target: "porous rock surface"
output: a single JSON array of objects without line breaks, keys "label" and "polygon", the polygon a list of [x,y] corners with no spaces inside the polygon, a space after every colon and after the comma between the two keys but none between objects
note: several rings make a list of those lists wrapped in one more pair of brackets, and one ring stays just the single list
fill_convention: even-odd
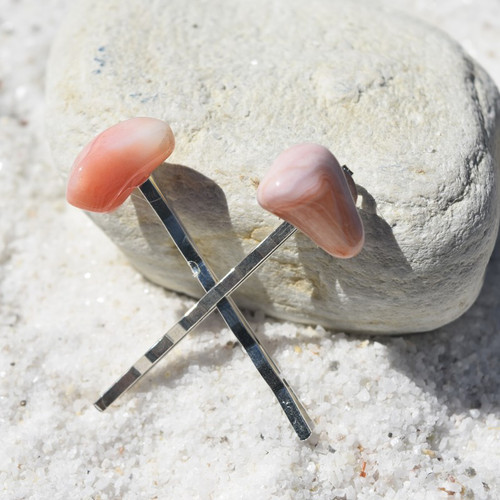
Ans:
[{"label": "porous rock surface", "polygon": [[[362,2],[337,0],[159,1],[146,4],[139,0],[80,0],[75,4],[55,44],[49,64],[47,92],[47,131],[56,166],[66,176],[78,152],[92,137],[110,125],[133,116],[153,116],[169,121],[176,137],[176,151],[157,172],[157,180],[172,202],[202,253],[220,277],[280,223],[255,203],[257,183],[276,156],[284,149],[299,142],[316,142],[329,147],[338,159],[353,170],[360,194],[358,204],[366,232],[366,244],[360,255],[350,260],[333,259],[300,233],[292,238],[234,296],[240,304],[280,317],[355,332],[400,333],[430,330],[459,317],[474,301],[482,284],[484,271],[495,242],[498,226],[499,94],[488,75],[447,36],[419,22]],[[202,291],[138,191],[115,213],[91,216],[146,277],[170,289],[200,297]]]}]

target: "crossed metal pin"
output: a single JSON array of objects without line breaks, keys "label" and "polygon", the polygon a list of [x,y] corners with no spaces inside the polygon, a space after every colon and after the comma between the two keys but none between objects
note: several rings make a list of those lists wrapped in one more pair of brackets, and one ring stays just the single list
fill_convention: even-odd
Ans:
[{"label": "crossed metal pin", "polygon": [[305,441],[311,434],[313,425],[310,417],[270,356],[259,341],[241,312],[229,295],[280,246],[295,232],[296,228],[285,221],[236,266],[232,269],[218,282],[216,276],[203,259],[197,250],[194,242],[151,176],[139,188],[159,218],[163,225],[206,293],[156,344],[152,347],[96,401],[95,406],[102,411],[109,407],[113,402],[138,381],[212,311],[216,308],[245,350],[259,372],[271,389],[300,439]]}]

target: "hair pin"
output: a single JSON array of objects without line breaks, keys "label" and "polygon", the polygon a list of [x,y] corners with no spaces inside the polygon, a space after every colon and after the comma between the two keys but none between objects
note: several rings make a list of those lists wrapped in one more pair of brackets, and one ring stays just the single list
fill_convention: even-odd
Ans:
[{"label": "hair pin", "polygon": [[346,258],[356,255],[362,247],[364,238],[363,227],[354,203],[356,189],[349,174],[342,169],[333,155],[325,148],[312,144],[304,144],[291,148],[280,155],[260,184],[257,197],[262,207],[286,220],[218,282],[214,274],[201,257],[188,233],[152,178],[152,173],[174,150],[174,138],[169,126],[163,121],[151,118],[134,118],[118,124],[104,131],[88,144],[76,159],[68,182],[67,197],[71,204],[90,211],[109,212],[120,206],[137,186],[161,221],[206,293],[171,329],[95,402],[97,409],[104,410],[141,378],[211,312],[216,308],[240,342],[266,382],[271,388],[300,439],[308,439],[312,429],[311,419],[271,358],[261,345],[240,311],[229,295],[299,228],[328,253],[337,257]]}]

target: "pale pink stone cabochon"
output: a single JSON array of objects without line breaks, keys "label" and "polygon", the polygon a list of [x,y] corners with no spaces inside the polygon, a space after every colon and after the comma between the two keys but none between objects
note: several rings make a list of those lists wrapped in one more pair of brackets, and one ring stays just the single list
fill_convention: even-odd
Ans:
[{"label": "pale pink stone cabochon", "polygon": [[264,208],[294,225],[313,240],[319,246],[331,255],[341,258],[352,258],[361,251],[364,241],[364,232],[362,223],[355,205],[353,194],[343,171],[335,157],[327,148],[314,144],[299,144],[288,149],[278,156],[260,183],[257,193],[258,202]]},{"label": "pale pink stone cabochon", "polygon": [[121,122],[105,130],[92,140],[82,151],[75,160],[69,177],[66,196],[69,203],[85,210],[96,212],[109,212],[119,207],[136,187],[142,184],[157,167],[172,153],[175,143],[174,137],[169,125],[164,121],[154,118],[138,117]]}]

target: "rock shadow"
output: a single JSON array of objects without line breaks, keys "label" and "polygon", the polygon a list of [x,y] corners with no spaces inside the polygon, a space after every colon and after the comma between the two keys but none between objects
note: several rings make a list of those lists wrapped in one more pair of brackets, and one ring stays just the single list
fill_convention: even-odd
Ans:
[{"label": "rock shadow", "polygon": [[380,268],[384,273],[388,272],[390,275],[396,272],[399,276],[404,276],[412,273],[412,268],[400,247],[394,235],[392,227],[380,216],[377,213],[377,205],[375,199],[363,186],[357,185],[358,194],[362,199],[361,208],[359,212],[365,228],[365,243],[360,256],[363,259],[370,259],[370,265]]},{"label": "rock shadow", "polygon": [[411,335],[399,339],[379,337],[378,341],[388,346],[392,366],[410,378],[425,391],[434,393],[439,402],[445,406],[449,415],[475,409],[485,413],[495,412],[498,416],[500,409],[500,323],[500,239],[497,239],[494,251],[486,270],[484,283],[478,298],[468,311],[455,321],[432,332]]},{"label": "rock shadow", "polygon": [[[154,178],[161,191],[191,237],[203,259],[220,279],[236,264],[246,256],[239,237],[235,233],[230,217],[226,197],[222,189],[212,180],[190,167],[176,164],[163,164],[154,172]],[[169,289],[196,298],[203,296],[203,290],[169,236],[153,210],[141,195],[131,196],[136,212],[140,230],[148,247],[147,256],[136,266],[148,279]],[[262,297],[267,296],[264,286],[254,274],[250,279],[253,286]],[[221,255],[230,256],[229,260],[220,257]],[[170,264],[161,266],[161,260]]]}]

